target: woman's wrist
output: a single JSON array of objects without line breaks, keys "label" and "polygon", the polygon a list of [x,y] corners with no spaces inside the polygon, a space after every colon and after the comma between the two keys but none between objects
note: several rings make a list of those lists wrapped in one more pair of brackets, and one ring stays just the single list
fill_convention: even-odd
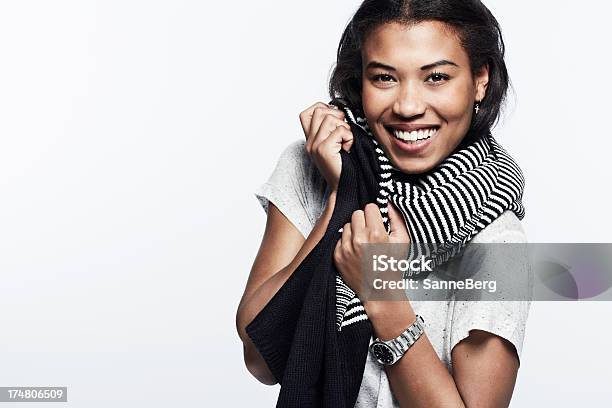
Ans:
[{"label": "woman's wrist", "polygon": [[372,324],[375,336],[384,340],[392,339],[398,336],[415,321],[416,315],[409,300],[376,300],[363,302],[365,311]]}]

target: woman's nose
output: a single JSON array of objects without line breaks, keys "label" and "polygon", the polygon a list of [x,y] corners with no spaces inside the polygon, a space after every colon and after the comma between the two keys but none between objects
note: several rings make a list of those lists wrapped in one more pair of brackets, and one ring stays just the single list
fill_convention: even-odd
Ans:
[{"label": "woman's nose", "polygon": [[416,84],[408,82],[399,87],[399,91],[393,105],[393,113],[399,116],[408,117],[416,116],[424,113],[425,107],[426,105]]}]

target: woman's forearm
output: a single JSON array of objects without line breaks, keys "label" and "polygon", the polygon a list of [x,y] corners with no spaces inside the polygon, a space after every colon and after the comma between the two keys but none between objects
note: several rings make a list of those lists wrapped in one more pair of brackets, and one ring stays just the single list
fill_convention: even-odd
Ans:
[{"label": "woman's forearm", "polygon": [[[454,380],[436,353],[425,332],[396,364],[385,367],[393,392],[402,408],[413,407],[449,407],[456,408],[465,406],[457,388]],[[375,335],[385,341],[396,337],[415,321],[416,315],[408,299],[404,301],[389,301],[367,302],[364,306],[373,326]]]},{"label": "woman's forearm", "polygon": [[331,192],[326,207],[295,257],[286,267],[274,274],[249,295],[243,298],[238,308],[236,319],[237,330],[244,345],[245,361],[250,372],[263,382],[269,384],[271,375],[263,359],[256,349],[246,331],[246,327],[267,304],[322,238],[326,230],[335,206],[336,192]]}]

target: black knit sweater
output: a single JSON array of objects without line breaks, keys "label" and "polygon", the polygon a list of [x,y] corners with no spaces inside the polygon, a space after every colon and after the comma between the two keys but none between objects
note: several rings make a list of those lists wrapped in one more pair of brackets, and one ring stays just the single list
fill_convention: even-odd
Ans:
[{"label": "black knit sweater", "polygon": [[335,206],[324,236],[264,308],[245,329],[281,386],[277,407],[328,407],[341,408],[354,406],[360,387],[373,328],[368,320],[348,326],[338,332],[336,322],[336,276],[338,272],[333,261],[333,251],[341,235],[339,229],[350,220],[353,212],[364,208],[367,203],[375,201],[378,190],[378,162],[370,141],[355,130],[353,145],[349,154],[341,149],[342,167]]}]

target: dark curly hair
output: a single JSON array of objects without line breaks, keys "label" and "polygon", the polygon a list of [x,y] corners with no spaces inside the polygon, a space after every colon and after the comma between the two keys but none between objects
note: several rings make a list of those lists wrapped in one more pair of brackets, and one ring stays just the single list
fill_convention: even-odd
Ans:
[{"label": "dark curly hair", "polygon": [[487,63],[489,67],[489,81],[485,96],[480,104],[478,116],[474,114],[470,128],[472,132],[488,131],[497,123],[510,81],[504,59],[505,48],[500,25],[487,7],[478,0],[365,0],[359,7],[343,32],[337,52],[337,60],[329,81],[329,94],[331,98],[344,98],[358,110],[363,111],[361,96],[362,86],[362,61],[361,50],[367,36],[372,30],[383,24],[394,22],[409,25],[429,20],[434,20],[445,23],[456,33],[469,58],[472,75],[476,75],[480,68]]}]

